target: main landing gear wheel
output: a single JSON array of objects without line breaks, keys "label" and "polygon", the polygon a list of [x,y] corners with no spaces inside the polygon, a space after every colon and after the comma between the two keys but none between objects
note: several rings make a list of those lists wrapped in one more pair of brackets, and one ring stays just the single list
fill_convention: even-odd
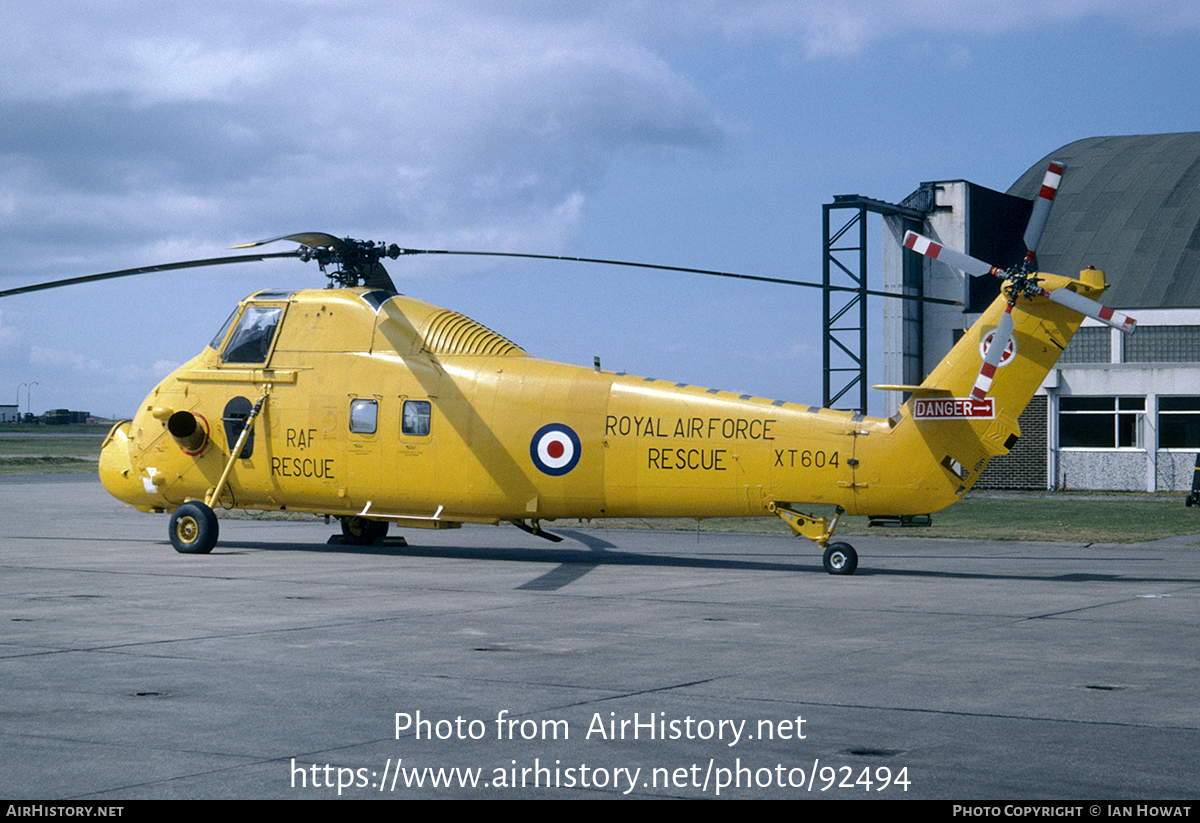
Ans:
[{"label": "main landing gear wheel", "polygon": [[826,572],[835,575],[851,575],[857,570],[858,558],[855,549],[847,543],[830,543],[824,551],[823,560],[823,565]]},{"label": "main landing gear wheel", "polygon": [[172,544],[177,552],[189,554],[208,554],[217,543],[219,529],[217,517],[211,508],[199,501],[188,501],[179,506],[171,516],[169,526],[169,536]]},{"label": "main landing gear wheel", "polygon": [[389,526],[387,522],[377,521],[355,516],[341,518],[343,536],[347,542],[356,545],[372,545],[378,540],[384,538],[387,534]]}]

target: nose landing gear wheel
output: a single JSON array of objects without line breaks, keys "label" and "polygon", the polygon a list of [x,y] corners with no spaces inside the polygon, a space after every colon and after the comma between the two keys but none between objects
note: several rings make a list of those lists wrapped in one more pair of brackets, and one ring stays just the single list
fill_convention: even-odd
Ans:
[{"label": "nose landing gear wheel", "polygon": [[835,575],[851,575],[857,570],[858,558],[855,549],[847,543],[830,543],[824,551],[823,560],[823,565],[826,572]]},{"label": "nose landing gear wheel", "polygon": [[169,524],[169,537],[173,546],[177,552],[191,554],[205,554],[211,552],[217,541],[219,528],[217,517],[211,508],[198,501],[188,501],[179,506],[172,515]]}]

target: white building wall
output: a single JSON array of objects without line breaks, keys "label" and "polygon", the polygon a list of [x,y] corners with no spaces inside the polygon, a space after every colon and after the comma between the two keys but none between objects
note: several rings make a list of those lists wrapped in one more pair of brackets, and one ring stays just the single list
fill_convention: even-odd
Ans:
[{"label": "white building wall", "polygon": [[[1049,396],[1048,466],[1052,488],[1065,488],[1140,491],[1188,491],[1191,487],[1197,449],[1158,449],[1158,398],[1162,396],[1200,396],[1200,363],[1122,363],[1124,335],[1114,330],[1112,364],[1063,364],[1051,372],[1041,390]],[[1140,448],[1095,450],[1061,448],[1058,436],[1058,399],[1065,396],[1104,397],[1145,397]],[[1200,311],[1191,309],[1129,311],[1138,321],[1139,327],[1193,325],[1200,324]],[[1084,326],[1100,325],[1089,319]]]},{"label": "white building wall", "polygon": [[1141,491],[1145,488],[1146,456],[1144,452],[1125,452],[1078,450],[1060,452],[1057,469],[1058,473],[1056,488],[1064,490],[1084,489],[1114,491]]},{"label": "white building wall", "polygon": [[[969,185],[963,180],[936,183],[935,200],[937,208],[928,219],[925,233],[934,240],[952,248],[967,251],[966,218],[969,208]],[[923,311],[923,336],[924,366],[927,374],[953,346],[955,332],[969,326],[974,318],[963,313],[962,307],[925,303]],[[883,302],[883,364],[884,384],[905,384],[903,364],[905,301],[887,300]],[[966,293],[966,274],[936,260],[922,258],[924,262],[924,290],[927,297],[963,301]],[[902,221],[897,218],[885,218],[883,234],[883,290],[900,293],[903,286],[902,252],[903,234]],[[902,401],[901,392],[886,392],[885,414],[890,416],[897,411]]]}]

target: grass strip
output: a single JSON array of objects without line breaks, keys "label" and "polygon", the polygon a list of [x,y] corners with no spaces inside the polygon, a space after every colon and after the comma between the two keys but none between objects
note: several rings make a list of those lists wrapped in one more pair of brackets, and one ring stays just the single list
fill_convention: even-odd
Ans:
[{"label": "grass strip", "polygon": [[98,461],[93,459],[75,457],[39,455],[41,456],[0,457],[0,476],[50,474],[95,474],[98,470]]}]

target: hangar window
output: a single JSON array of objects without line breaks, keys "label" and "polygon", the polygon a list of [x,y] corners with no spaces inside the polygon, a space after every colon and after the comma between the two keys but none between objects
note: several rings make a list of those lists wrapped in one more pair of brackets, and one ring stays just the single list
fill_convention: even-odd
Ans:
[{"label": "hangar window", "polygon": [[222,360],[227,363],[257,364],[266,362],[283,310],[283,306],[258,306],[252,305],[246,307],[228,341],[222,355]]},{"label": "hangar window", "polygon": [[1060,363],[1107,363],[1111,361],[1111,330],[1107,327],[1083,327],[1078,330],[1060,358]]},{"label": "hangar window", "polygon": [[402,433],[406,435],[421,436],[428,436],[430,431],[431,405],[430,401],[416,400],[406,400],[403,405],[402,424]]},{"label": "hangar window", "polygon": [[1158,447],[1162,449],[1186,449],[1191,450],[1200,449],[1200,397],[1158,397],[1158,422],[1159,440]]},{"label": "hangar window", "polygon": [[1126,340],[1124,344],[1124,362],[1195,362],[1200,360],[1200,327],[1176,325],[1172,326],[1144,326],[1139,328],[1137,333]]},{"label": "hangar window", "polygon": [[378,411],[376,401],[372,399],[356,399],[351,402],[350,411],[350,432],[355,433],[372,434],[376,432]]},{"label": "hangar window", "polygon": [[1086,397],[1066,396],[1059,399],[1059,441],[1062,448],[1114,449],[1119,448],[1141,448],[1143,444],[1143,424],[1145,413],[1145,397]]}]

